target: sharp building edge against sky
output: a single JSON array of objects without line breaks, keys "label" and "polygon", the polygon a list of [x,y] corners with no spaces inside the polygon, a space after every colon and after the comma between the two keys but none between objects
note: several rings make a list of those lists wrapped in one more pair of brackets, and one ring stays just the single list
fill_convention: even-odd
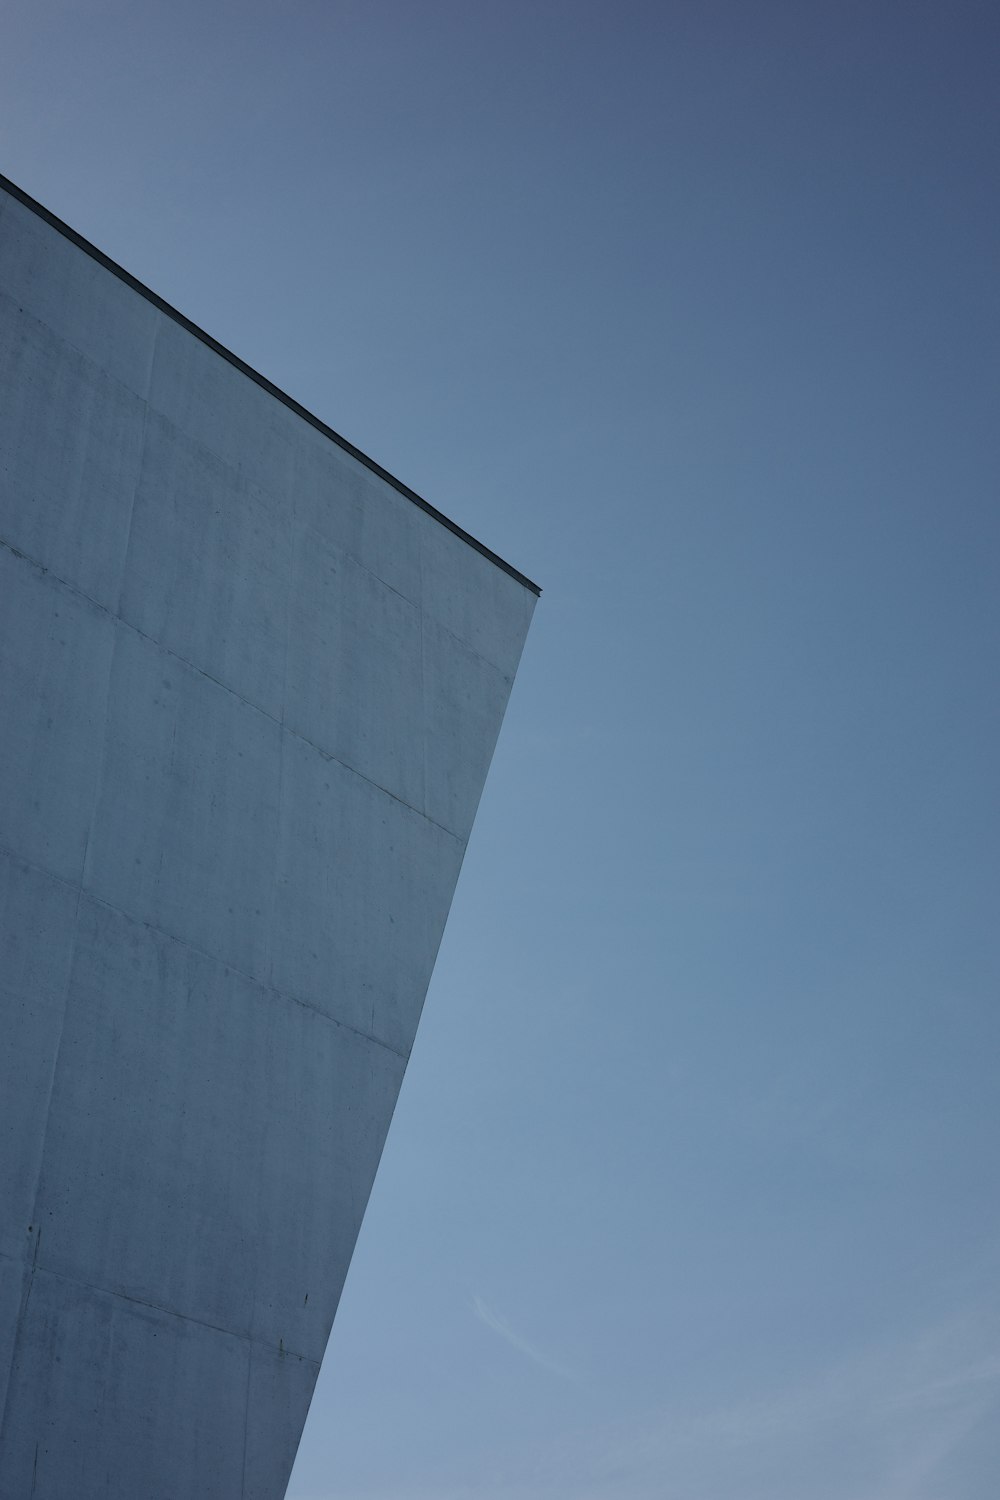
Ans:
[{"label": "sharp building edge against sky", "polygon": [[0,974],[5,1045],[0,1052],[0,1412],[0,1496],[72,1500],[98,1493],[110,1500],[278,1500],[283,1495],[408,1055],[538,590],[7,184],[0,191]]}]

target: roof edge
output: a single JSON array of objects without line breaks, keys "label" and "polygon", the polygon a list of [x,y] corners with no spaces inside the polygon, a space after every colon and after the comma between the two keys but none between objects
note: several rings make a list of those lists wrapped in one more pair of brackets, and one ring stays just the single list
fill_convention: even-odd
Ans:
[{"label": "roof edge", "polygon": [[171,305],[0,172],[0,187],[122,281],[275,398],[463,541],[537,596],[541,594],[540,587],[372,459]]}]

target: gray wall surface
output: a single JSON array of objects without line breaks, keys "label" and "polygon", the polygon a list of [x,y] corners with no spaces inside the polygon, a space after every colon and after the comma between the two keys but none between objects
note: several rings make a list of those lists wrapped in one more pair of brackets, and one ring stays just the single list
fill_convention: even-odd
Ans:
[{"label": "gray wall surface", "polygon": [[275,1500],[283,1494],[391,1116],[533,606],[535,593],[270,393],[13,195],[0,192],[0,1494],[3,1500]]}]

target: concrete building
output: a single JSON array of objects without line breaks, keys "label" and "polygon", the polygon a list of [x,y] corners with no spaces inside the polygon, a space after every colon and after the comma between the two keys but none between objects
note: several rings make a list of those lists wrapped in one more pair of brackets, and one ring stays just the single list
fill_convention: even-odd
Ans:
[{"label": "concrete building", "polygon": [[20,192],[0,178],[0,1464],[1,1500],[279,1500],[287,1480],[409,1052],[537,590]]}]

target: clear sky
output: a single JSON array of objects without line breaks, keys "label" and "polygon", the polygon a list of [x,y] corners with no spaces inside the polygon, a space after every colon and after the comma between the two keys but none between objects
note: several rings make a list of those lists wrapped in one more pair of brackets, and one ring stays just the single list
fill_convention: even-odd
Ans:
[{"label": "clear sky", "polygon": [[4,0],[0,54],[0,166],[15,181],[544,588],[289,1494],[293,1500],[995,1500],[1000,1482],[1000,976],[998,834],[1000,604],[1000,11],[993,0],[788,0],[487,0]]}]

